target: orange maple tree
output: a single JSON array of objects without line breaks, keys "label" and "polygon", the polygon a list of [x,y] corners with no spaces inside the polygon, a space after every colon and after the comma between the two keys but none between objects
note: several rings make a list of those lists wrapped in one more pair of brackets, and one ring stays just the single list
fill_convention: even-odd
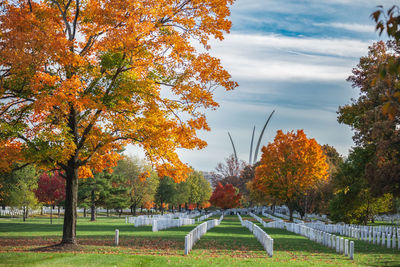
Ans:
[{"label": "orange maple tree", "polygon": [[231,184],[227,184],[224,186],[220,183],[218,183],[218,184],[213,192],[209,202],[214,206],[222,208],[222,209],[226,209],[238,207],[240,204],[241,194],[237,192],[238,190]]},{"label": "orange maple tree", "polygon": [[2,0],[0,6],[0,150],[5,160],[0,162],[0,168],[4,171],[12,169],[15,162],[34,164],[43,169],[62,171],[66,181],[66,197],[62,244],[76,244],[76,215],[78,178],[92,177],[92,173],[112,168],[120,158],[119,151],[128,144],[136,144],[143,148],[147,156],[156,166],[160,176],[169,175],[177,181],[184,180],[189,168],[182,163],[175,152],[177,148],[202,149],[207,143],[197,137],[197,130],[209,130],[204,113],[205,108],[214,109],[219,105],[213,98],[213,90],[219,85],[229,91],[237,86],[218,59],[209,55],[209,38],[223,39],[224,32],[228,32],[232,24],[228,19],[231,0],[48,0],[41,1],[25,0]]},{"label": "orange maple tree", "polygon": [[256,168],[255,178],[250,182],[249,187],[259,197],[262,193],[266,199],[272,199],[279,203],[286,204],[290,212],[290,220],[292,220],[293,211],[296,206],[298,197],[306,194],[306,191],[314,188],[319,180],[326,180],[328,177],[328,165],[326,161],[326,157],[323,152],[320,145],[313,139],[308,139],[303,130],[298,130],[296,133],[292,131],[285,134],[279,129],[273,142],[262,148],[262,157],[260,161],[260,165]]}]

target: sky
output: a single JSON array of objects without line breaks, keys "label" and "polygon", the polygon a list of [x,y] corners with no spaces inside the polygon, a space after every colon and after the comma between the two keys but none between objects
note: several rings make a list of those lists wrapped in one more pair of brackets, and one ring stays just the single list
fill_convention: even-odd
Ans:
[{"label": "sky", "polygon": [[[318,143],[334,146],[341,155],[346,156],[353,145],[351,129],[346,125],[342,125],[337,122],[337,108],[350,103],[352,98],[358,98],[358,92],[346,79],[359,61],[360,57],[367,55],[368,47],[384,37],[375,32],[374,24],[370,17],[378,4],[388,8],[400,1],[391,0],[238,0],[231,7],[232,30],[223,41],[212,41],[210,53],[214,56],[220,58],[223,65],[239,85],[234,91],[226,92],[221,88],[215,92],[215,98],[220,105],[219,110],[206,112],[208,122],[211,128],[211,132],[200,132],[199,136],[208,142],[208,147],[201,150],[178,150],[181,160],[197,170],[212,171],[219,162],[223,162],[233,151],[228,135],[228,130],[234,141],[239,159],[248,162],[252,129],[256,125],[256,141],[268,116],[275,109],[275,113],[265,131],[261,144],[266,145],[273,140],[277,130],[281,129],[285,132],[302,128],[309,138],[315,138]],[[128,147],[127,154],[143,157],[143,152],[135,147]]]}]

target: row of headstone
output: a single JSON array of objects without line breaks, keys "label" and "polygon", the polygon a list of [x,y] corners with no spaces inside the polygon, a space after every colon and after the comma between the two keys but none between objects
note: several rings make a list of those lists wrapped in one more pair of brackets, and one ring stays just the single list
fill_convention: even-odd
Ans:
[{"label": "row of headstone", "polygon": [[267,223],[262,219],[256,215],[250,212],[249,211],[249,215],[255,219],[261,224],[265,227],[264,225]]},{"label": "row of headstone", "polygon": [[183,218],[187,218],[191,219],[197,217],[201,215],[201,213],[197,211],[189,213],[174,213],[178,216],[175,217]]},{"label": "row of headstone", "polygon": [[247,220],[242,220],[241,216],[238,214],[239,219],[241,223],[241,225],[249,229],[260,243],[263,245],[265,251],[267,252],[268,256],[272,257],[273,255],[273,239],[266,233],[257,225]]},{"label": "row of headstone", "polygon": [[181,218],[177,219],[157,219],[153,220],[152,227],[152,231],[155,232],[166,229],[176,227],[180,227],[184,225],[196,224],[195,223],[195,219],[184,218]]},{"label": "row of headstone", "polygon": [[262,213],[263,216],[273,220],[276,221],[283,221],[281,218],[274,216],[268,213],[264,210]]},{"label": "row of headstone", "polygon": [[400,221],[400,214],[386,214],[382,215],[375,215],[374,218],[376,221],[384,221],[393,223],[397,221],[397,222]]},{"label": "row of headstone", "polygon": [[318,243],[331,248],[336,249],[336,252],[340,254],[345,254],[345,256],[349,256],[350,260],[354,258],[354,241],[350,241],[350,248],[349,245],[349,240],[342,237],[337,236],[330,233],[319,230],[314,229],[303,224],[289,223],[284,223],[287,230],[306,237],[311,240]]},{"label": "row of headstone", "polygon": [[206,221],[199,225],[190,232],[185,236],[185,243],[184,254],[187,255],[192,249],[195,244],[200,238],[203,235],[210,229],[220,224],[223,218],[223,214],[218,221],[217,219]]},{"label": "row of headstone", "polygon": [[[0,216],[12,216],[10,217],[22,216],[24,211],[21,209],[16,209],[10,208],[12,209],[0,209]],[[39,209],[31,210],[33,209],[28,209],[28,213],[31,215],[36,214],[40,214],[41,212],[41,210]],[[57,209],[53,209],[54,213],[57,213],[58,211]]]},{"label": "row of headstone", "polygon": [[306,223],[306,225],[312,228],[331,233],[339,234],[344,236],[348,236],[357,239],[374,244],[385,246],[388,248],[396,248],[400,250],[400,228],[388,226],[362,226],[358,225],[336,224],[312,223]]},{"label": "row of headstone", "polygon": [[175,214],[154,215],[142,215],[134,217],[126,217],[126,223],[134,224],[135,227],[144,226],[150,226],[152,225],[154,220],[165,219],[171,219],[175,218],[179,215],[183,215],[179,213],[175,213]]},{"label": "row of headstone", "polygon": [[209,217],[213,216],[214,213],[212,211],[211,213],[204,215],[198,218],[197,221],[199,222],[209,218]]}]

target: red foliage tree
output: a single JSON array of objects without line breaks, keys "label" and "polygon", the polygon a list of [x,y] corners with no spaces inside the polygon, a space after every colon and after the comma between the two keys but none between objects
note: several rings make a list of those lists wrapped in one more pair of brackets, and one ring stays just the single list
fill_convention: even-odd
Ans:
[{"label": "red foliage tree", "polygon": [[237,192],[236,188],[231,184],[227,184],[224,186],[220,183],[219,182],[213,193],[210,199],[210,203],[215,206],[225,209],[234,208],[239,206],[239,202],[241,198],[241,194]]},{"label": "red foliage tree", "polygon": [[[35,191],[35,195],[39,202],[53,206],[56,205],[65,200],[65,179],[63,179],[59,172],[54,172],[52,176],[45,172],[40,177],[38,181],[38,186]],[[51,224],[52,222],[52,212],[51,213]],[[52,210],[53,207],[51,207],[51,212]]]}]

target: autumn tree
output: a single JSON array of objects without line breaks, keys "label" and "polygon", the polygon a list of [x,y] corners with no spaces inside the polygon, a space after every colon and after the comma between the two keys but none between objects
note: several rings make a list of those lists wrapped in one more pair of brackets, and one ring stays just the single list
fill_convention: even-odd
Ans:
[{"label": "autumn tree", "polygon": [[298,199],[305,194],[310,189],[315,187],[318,181],[327,179],[328,175],[328,165],[320,145],[313,139],[309,139],[302,130],[298,130],[296,133],[292,131],[285,134],[279,129],[273,142],[262,148],[262,157],[259,165],[256,169],[255,177],[250,186],[252,190],[258,191],[268,197],[272,198],[280,203],[284,204],[289,208],[291,221],[293,218],[293,211],[299,206]]},{"label": "autumn tree", "polygon": [[61,175],[58,171],[51,174],[45,172],[40,175],[38,182],[36,190],[34,191],[35,195],[39,202],[43,203],[47,205],[50,205],[51,209],[50,216],[50,221],[52,225],[52,213],[54,205],[58,205],[65,200],[65,179],[61,177]]},{"label": "autumn tree", "polygon": [[[382,97],[381,101],[383,102],[382,109],[383,114],[391,119],[398,118],[400,114],[400,83],[398,79],[392,79],[400,75],[399,49],[395,49],[388,57],[377,59],[381,61],[376,65],[376,69],[372,76],[374,76],[374,82],[370,85],[374,86],[376,81],[386,81],[391,80],[391,83],[386,83],[385,93]],[[376,29],[380,35],[384,32],[386,32],[388,36],[393,42],[394,44],[398,44],[400,40],[400,11],[399,6],[394,5],[385,11],[383,6],[379,6],[377,10],[371,14],[371,18],[376,22]]]},{"label": "autumn tree", "polygon": [[396,115],[392,113],[393,117],[389,117],[387,113],[389,108],[387,97],[390,92],[397,89],[400,74],[392,73],[378,79],[376,75],[380,65],[392,60],[400,60],[400,48],[396,42],[379,42],[370,46],[368,55],[361,58],[357,67],[353,69],[353,74],[348,79],[352,84],[353,87],[360,91],[359,97],[350,104],[338,108],[338,121],[351,127],[354,132],[353,139],[357,146],[374,152],[365,166],[365,178],[371,186],[371,193],[377,196],[387,193],[391,193],[396,196],[400,196],[400,138],[398,125],[400,125],[400,113]]},{"label": "autumn tree", "polygon": [[118,151],[128,144],[138,145],[144,149],[148,158],[156,165],[160,176],[169,175],[178,181],[183,180],[190,169],[181,162],[175,152],[176,148],[192,149],[205,147],[207,143],[197,137],[197,130],[209,130],[203,109],[216,109],[218,105],[213,98],[213,91],[218,85],[230,91],[237,85],[222,67],[219,60],[208,54],[210,38],[223,39],[223,34],[230,30],[229,7],[234,0],[209,0],[203,1],[169,0],[122,1],[112,0],[53,0],[41,1],[23,0],[1,1],[0,29],[0,151],[4,159],[0,164],[1,169],[11,169],[16,161],[25,164],[35,163],[41,168],[51,170],[61,170],[66,180],[66,194],[62,244],[77,244],[76,231],[78,178],[92,177],[92,171],[97,172],[114,167],[120,158]]},{"label": "autumn tree", "polygon": [[223,209],[235,208],[239,206],[240,204],[241,194],[237,192],[238,190],[231,184],[227,184],[224,186],[220,183],[218,183],[212,194],[210,199],[210,203],[214,206],[219,207]]},{"label": "autumn tree", "polygon": [[333,176],[337,174],[340,169],[343,162],[343,159],[334,147],[326,144],[321,147],[325,156],[329,167],[328,170],[328,179],[322,180],[317,181],[315,188],[308,190],[306,194],[299,199],[300,203],[299,207],[301,211],[300,214],[311,213],[328,214],[330,202],[334,195],[334,183]]}]

